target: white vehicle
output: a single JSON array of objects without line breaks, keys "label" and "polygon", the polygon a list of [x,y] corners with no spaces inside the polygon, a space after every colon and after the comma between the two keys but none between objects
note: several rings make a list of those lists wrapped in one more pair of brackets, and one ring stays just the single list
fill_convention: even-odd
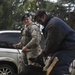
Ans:
[{"label": "white vehicle", "polygon": [[7,31],[0,31],[0,75],[9,75],[7,74],[17,73],[21,71],[22,67],[21,61],[22,61],[21,56],[20,52],[21,54],[21,49],[17,49],[13,48],[13,44],[16,43],[17,43],[21,40],[19,39],[20,35],[20,31],[14,30],[9,31],[11,30],[9,30],[5,30]]}]

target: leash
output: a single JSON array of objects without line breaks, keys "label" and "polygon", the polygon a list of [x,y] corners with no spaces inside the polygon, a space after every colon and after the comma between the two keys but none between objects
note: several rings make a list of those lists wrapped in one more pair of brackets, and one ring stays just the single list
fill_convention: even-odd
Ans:
[{"label": "leash", "polygon": [[[23,54],[19,51],[18,47],[17,50],[21,57],[22,61],[25,66],[27,66],[27,63],[26,65],[23,59],[25,58],[21,55]],[[27,58],[27,57],[26,56],[26,58]]]}]

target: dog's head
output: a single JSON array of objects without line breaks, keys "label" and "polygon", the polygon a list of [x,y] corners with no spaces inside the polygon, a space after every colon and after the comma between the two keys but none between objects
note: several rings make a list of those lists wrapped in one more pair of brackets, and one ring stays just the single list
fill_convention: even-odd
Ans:
[{"label": "dog's head", "polygon": [[44,67],[45,65],[43,59],[39,59],[33,58],[29,58],[29,60],[35,64],[40,67]]}]

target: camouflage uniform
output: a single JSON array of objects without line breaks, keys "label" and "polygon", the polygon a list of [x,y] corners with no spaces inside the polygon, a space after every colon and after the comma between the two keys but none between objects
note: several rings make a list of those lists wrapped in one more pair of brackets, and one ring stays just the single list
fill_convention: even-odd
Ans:
[{"label": "camouflage uniform", "polygon": [[31,63],[28,59],[32,57],[34,57],[38,56],[41,52],[42,51],[41,48],[40,44],[41,42],[41,34],[39,26],[35,25],[37,24],[32,23],[31,24],[25,27],[22,32],[21,42],[22,46],[27,46],[29,52],[26,53],[27,60],[28,60],[28,64],[32,64]]}]

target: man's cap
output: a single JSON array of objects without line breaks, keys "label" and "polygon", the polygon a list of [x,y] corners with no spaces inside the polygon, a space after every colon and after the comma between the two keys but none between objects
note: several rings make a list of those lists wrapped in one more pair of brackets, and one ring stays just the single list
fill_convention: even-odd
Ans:
[{"label": "man's cap", "polygon": [[30,14],[28,13],[26,13],[22,16],[21,21],[24,21],[25,18],[30,17]]}]

